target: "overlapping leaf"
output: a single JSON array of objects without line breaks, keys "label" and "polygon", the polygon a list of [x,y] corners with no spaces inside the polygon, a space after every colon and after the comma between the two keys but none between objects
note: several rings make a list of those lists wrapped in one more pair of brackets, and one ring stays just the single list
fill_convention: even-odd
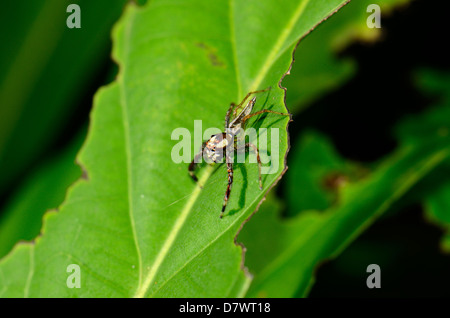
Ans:
[{"label": "overlapping leaf", "polygon": [[[261,192],[257,185],[257,167],[253,165],[236,165],[233,190],[226,215],[221,221],[218,217],[226,184],[225,167],[206,168],[200,178],[200,185],[194,185],[187,173],[187,164],[175,164],[171,158],[171,150],[176,141],[170,139],[174,128],[186,127],[192,133],[195,119],[201,119],[204,127],[221,127],[229,102],[238,101],[249,91],[272,86],[271,90],[258,98],[257,107],[283,111],[284,92],[277,85],[289,68],[295,43],[318,23],[342,5],[345,1],[312,1],[268,2],[152,1],[142,9],[130,6],[114,33],[114,56],[121,69],[117,81],[97,94],[88,139],[79,158],[88,176],[71,188],[65,202],[58,212],[46,215],[43,235],[32,245],[21,245],[0,264],[1,296],[107,296],[162,297],[241,296],[246,290],[250,281],[241,268],[241,249],[234,244],[233,239],[243,220],[249,216],[264,195],[284,171],[284,156],[288,147],[286,128],[288,118],[266,117],[258,123],[259,127],[279,128],[279,157],[273,160],[277,168],[274,173],[264,177],[264,188]],[[68,289],[66,267],[71,264],[79,265],[83,276],[81,289]]]},{"label": "overlapping leaf", "polygon": [[[448,190],[448,164],[450,160],[449,134],[450,128],[449,115],[448,75],[428,71],[418,73],[419,84],[429,94],[441,96],[439,103],[422,114],[408,117],[398,125],[396,131],[400,144],[396,152],[381,162],[374,171],[365,171],[347,163],[335,153],[327,139],[317,134],[306,134],[296,147],[291,163],[293,174],[286,177],[290,184],[287,209],[303,210],[297,217],[282,221],[274,211],[264,213],[265,209],[242,232],[239,238],[249,247],[247,262],[249,268],[254,270],[255,278],[247,296],[290,297],[297,295],[306,295],[313,280],[313,271],[319,262],[337,255],[340,251],[379,216],[401,200],[408,202],[417,202],[427,197],[427,214],[429,218],[448,230],[448,201],[446,197]],[[330,188],[325,181],[330,177],[339,177],[335,188]],[[259,228],[264,228],[269,241],[262,239],[258,236]],[[441,243],[444,249],[448,249],[448,234]],[[274,208],[267,210],[280,210],[280,204],[269,202]],[[257,253],[261,249],[259,243],[265,247],[264,253]],[[328,205],[326,211],[316,211]],[[299,184],[292,186],[296,179]]]},{"label": "overlapping leaf", "polygon": [[[251,251],[260,250],[257,239],[258,228],[266,228],[265,236],[270,237],[270,244],[264,241],[265,250],[273,253],[253,254],[248,252],[247,263],[250,269],[254,269],[255,277],[248,294],[249,297],[292,297],[296,295],[306,295],[313,281],[313,272],[318,262],[336,255],[378,217],[387,210],[434,170],[450,158],[448,138],[429,136],[426,142],[412,147],[405,146],[383,162],[374,172],[353,183],[349,182],[339,189],[338,200],[329,208],[323,212],[311,210],[300,213],[297,217],[284,221],[274,214],[262,213],[255,216],[255,223],[249,223],[240,234],[239,238]],[[303,173],[308,174],[315,160],[306,165],[303,160]],[[334,173],[332,164],[327,172]],[[323,178],[315,181],[320,185]],[[325,149],[330,146],[322,146],[318,148]],[[270,224],[270,227],[264,227],[264,223]],[[267,247],[274,244],[276,248]],[[296,196],[302,196],[300,191]]]}]

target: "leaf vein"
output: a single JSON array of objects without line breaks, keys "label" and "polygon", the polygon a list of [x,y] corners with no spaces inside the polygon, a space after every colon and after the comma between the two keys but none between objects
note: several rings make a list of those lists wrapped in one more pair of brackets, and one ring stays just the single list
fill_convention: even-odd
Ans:
[{"label": "leaf vein", "polygon": [[[127,102],[125,96],[124,85],[123,72],[122,76],[119,81],[120,85],[120,92],[121,100],[120,104],[122,109],[122,120],[124,132],[124,138],[127,166],[127,188],[128,210],[133,237],[136,250],[138,258],[139,266],[139,280],[137,289],[141,287],[143,273],[142,272],[142,259],[138,240],[136,230],[134,213],[133,204],[133,198],[131,182],[132,181],[131,158],[130,140],[129,123],[129,119],[127,106]],[[131,46],[129,45],[130,39],[130,35],[133,27],[135,14],[130,17],[130,21],[126,24],[124,32],[125,40],[127,42],[125,46],[126,50],[125,59],[128,57],[129,53],[128,48]]]},{"label": "leaf vein", "polygon": [[34,246],[30,246],[29,250],[30,266],[30,270],[28,274],[24,290],[24,298],[28,298],[29,296],[29,292],[31,284],[32,279],[34,275]]},{"label": "leaf vein", "polygon": [[250,92],[259,89],[260,89],[260,85],[264,78],[267,74],[272,66],[283,45],[287,39],[291,32],[296,22],[300,19],[306,8],[310,0],[305,0],[300,2],[297,8],[281,34],[269,53],[265,61],[262,65],[262,67],[260,71],[255,78],[250,88]]}]

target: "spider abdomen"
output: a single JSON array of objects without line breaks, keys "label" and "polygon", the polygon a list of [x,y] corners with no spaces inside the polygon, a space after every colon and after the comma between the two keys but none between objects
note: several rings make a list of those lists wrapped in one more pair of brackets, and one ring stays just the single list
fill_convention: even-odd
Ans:
[{"label": "spider abdomen", "polygon": [[225,132],[217,134],[211,136],[211,138],[202,144],[201,151],[195,155],[188,168],[189,173],[195,182],[198,180],[194,173],[196,165],[201,156],[209,163],[220,163],[225,155],[226,161],[228,178],[228,182],[221,211],[220,218],[223,216],[230,196],[233,179],[233,155],[235,150],[238,151],[242,149],[246,152],[250,147],[255,152],[258,164],[259,174],[259,188],[263,190],[261,178],[261,164],[258,147],[250,143],[245,143],[245,147],[237,147],[239,142],[235,139],[245,127],[246,120],[264,113],[271,113],[290,117],[290,113],[282,113],[266,109],[251,113],[256,101],[256,97],[254,97],[246,104],[243,103],[253,94],[269,91],[270,87],[266,88],[267,89],[250,92],[244,98],[240,104],[231,103],[225,117]]}]

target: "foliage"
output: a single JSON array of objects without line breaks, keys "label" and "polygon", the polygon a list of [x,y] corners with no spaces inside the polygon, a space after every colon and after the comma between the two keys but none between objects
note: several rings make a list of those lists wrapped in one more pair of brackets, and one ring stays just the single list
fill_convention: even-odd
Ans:
[{"label": "foliage", "polygon": [[[179,141],[170,136],[176,127],[194,131],[194,120],[201,119],[203,128],[216,127],[223,131],[223,120],[230,102],[239,102],[247,92],[271,86],[271,90],[257,96],[256,108],[286,112],[285,101],[295,120],[318,99],[344,85],[357,71],[357,61],[337,55],[356,40],[373,41],[379,38],[381,31],[366,28],[368,0],[347,2],[342,0],[298,1],[257,1],[153,0],[127,4],[112,32],[113,54],[119,72],[114,81],[95,93],[87,136],[80,152],[83,129],[74,138],[65,140],[65,148],[28,175],[4,206],[0,220],[0,288],[1,297],[288,297],[307,296],[315,280],[314,273],[320,263],[338,255],[379,218],[411,203],[423,203],[426,218],[443,229],[442,251],[450,251],[449,186],[447,175],[450,167],[449,129],[450,107],[448,74],[429,70],[415,72],[418,89],[433,101],[434,106],[415,116],[407,116],[395,125],[396,149],[376,162],[368,163],[355,162],[342,155],[327,135],[314,129],[288,135],[288,118],[269,114],[249,122],[253,128],[278,128],[280,145],[274,173],[263,176],[263,192],[258,187],[258,170],[255,164],[235,164],[231,198],[223,220],[219,216],[227,181],[226,165],[201,166],[198,185],[187,174],[188,162],[176,163],[171,160],[172,149]],[[48,32],[50,20],[64,22],[65,12],[60,3],[34,2],[35,10],[18,11],[2,23],[15,19],[26,21],[9,36],[10,49],[17,57],[14,62],[6,53],[1,62],[9,72],[0,77],[0,99],[12,107],[1,109],[0,152],[3,161],[0,188],[4,195],[14,179],[39,159],[67,123],[82,94],[89,94],[88,86],[99,72],[94,66],[105,60],[106,35],[124,7],[124,1],[114,2],[108,15],[100,14],[106,4],[100,0],[93,3],[79,1],[83,12],[88,12],[79,33],[63,28],[54,33]],[[82,274],[82,287],[71,289],[66,286],[69,264],[79,264]],[[45,50],[37,52],[35,65],[25,63],[39,36],[35,29],[47,31]],[[409,2],[404,0],[379,0],[384,13]],[[47,106],[40,114],[38,123],[34,101]],[[270,191],[283,176],[281,188]],[[21,44],[13,41],[14,37],[28,39]],[[6,75],[14,73],[13,80],[6,82]],[[109,75],[115,75],[115,66],[110,66]],[[271,149],[272,143],[269,133],[267,149]],[[190,152],[199,150],[194,141]],[[24,146],[20,149],[12,146],[18,143]],[[296,62],[291,66],[294,51]]]},{"label": "foliage", "polygon": [[[222,101],[239,101],[247,92],[271,86],[271,90],[260,97],[261,103],[256,106],[283,112],[284,91],[277,85],[290,66],[293,50],[299,38],[342,5],[345,1],[332,1],[288,3],[281,7],[276,1],[260,3],[255,11],[255,3],[212,3],[204,1],[180,1],[172,3],[154,1],[143,7],[129,5],[121,20],[115,27],[113,56],[119,65],[119,74],[116,81],[98,92],[95,98],[88,137],[78,158],[86,176],[72,186],[58,213],[46,213],[42,234],[33,245],[20,245],[3,261],[3,274],[11,266],[27,273],[25,282],[18,283],[16,276],[3,275],[4,292],[10,296],[128,296],[142,297],[155,296],[243,296],[251,279],[241,268],[241,248],[233,244],[233,239],[244,220],[251,214],[270,187],[282,174],[288,145],[286,127],[289,118],[264,117],[264,127],[279,128],[279,156],[274,158],[275,171],[265,177],[263,191],[257,188],[257,171],[242,165],[236,167],[234,192],[225,219],[218,218],[224,191],[226,184],[225,167],[204,169],[198,185],[194,185],[186,170],[187,165],[176,164],[169,156],[175,143],[170,137],[175,128],[185,127],[192,131],[194,121],[201,113],[204,127],[219,127],[228,106]],[[80,265],[87,287],[79,290],[66,288],[66,273],[57,269],[66,268],[72,263]],[[211,262],[212,255],[221,255],[222,262]],[[270,18],[273,23],[269,31],[264,27]],[[252,20],[245,19],[252,12]]]}]

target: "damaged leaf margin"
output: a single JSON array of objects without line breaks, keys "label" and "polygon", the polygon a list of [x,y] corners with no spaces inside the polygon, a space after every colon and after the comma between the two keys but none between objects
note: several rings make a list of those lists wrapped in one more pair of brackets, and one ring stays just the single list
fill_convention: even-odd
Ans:
[{"label": "damaged leaf margin", "polygon": [[[270,84],[270,79],[258,74],[269,74],[272,79],[278,78],[278,88],[282,88],[280,79],[287,73],[280,70],[284,55],[291,57],[293,50],[288,49],[274,54],[262,55],[264,47],[252,54],[245,47],[255,47],[256,43],[246,46],[246,37],[235,40],[235,53],[219,57],[225,66],[235,63],[236,75],[226,67],[217,67],[207,59],[201,61],[202,49],[198,48],[199,38],[211,48],[217,48],[217,53],[230,52],[217,37],[223,26],[216,23],[227,10],[204,1],[187,2],[183,1],[153,1],[141,10],[130,6],[115,30],[115,55],[121,68],[117,81],[102,89],[96,94],[89,135],[78,158],[83,170],[89,172],[89,179],[81,179],[70,188],[59,213],[46,213],[43,232],[34,245],[18,248],[0,263],[1,295],[9,297],[149,297],[227,297],[242,296],[248,287],[249,277],[242,273],[243,255],[244,250],[236,251],[234,242],[242,221],[255,211],[274,182],[279,180],[287,167],[283,158],[284,166],[279,175],[265,181],[265,192],[260,193],[256,186],[257,170],[241,166],[234,185],[234,202],[230,202],[230,217],[219,220],[217,214],[203,211],[215,211],[223,199],[222,186],[225,167],[219,167],[214,173],[209,169],[203,173],[205,185],[201,192],[191,184],[187,172],[184,179],[175,178],[181,168],[163,160],[173,144],[167,144],[169,127],[190,127],[196,112],[204,114],[205,126],[220,125],[227,107],[222,101],[236,100],[252,88],[253,67],[242,65],[261,56],[277,58],[266,71],[255,74],[260,84]],[[69,289],[66,285],[67,273],[63,270],[72,263],[80,265],[83,275],[83,289]],[[209,27],[206,40],[204,30],[195,29],[195,24],[187,24],[194,29],[186,30],[185,20],[176,18],[186,16],[196,22],[198,12],[209,12],[202,22]],[[303,2],[302,6],[322,6],[325,17],[348,1]],[[233,27],[245,32],[235,32],[237,37],[246,36],[250,21],[242,18],[231,21]],[[179,223],[179,209],[187,204],[193,191],[198,191],[198,200],[192,200],[192,210],[185,215],[183,222]],[[242,15],[255,9],[248,3],[234,3],[233,13]],[[278,8],[279,4],[275,1],[258,5],[266,6],[252,15],[259,15],[265,29],[264,9]],[[176,23],[170,26],[160,23],[168,14]],[[265,117],[263,122],[281,127],[281,123]],[[192,114],[181,113],[178,104],[189,108]],[[9,275],[11,268],[24,276]],[[296,35],[295,40],[311,31],[309,26],[306,32]],[[272,25],[272,35],[276,36],[279,31]],[[154,193],[159,189],[171,189],[171,192],[162,192]],[[260,38],[254,29],[251,37]],[[174,236],[172,231],[174,224],[178,226]],[[281,97],[281,92],[274,90],[273,94]],[[210,262],[219,256],[221,261]],[[197,52],[191,46],[197,45]],[[233,99],[233,91],[238,93]],[[285,95],[283,90],[283,108]]]}]

